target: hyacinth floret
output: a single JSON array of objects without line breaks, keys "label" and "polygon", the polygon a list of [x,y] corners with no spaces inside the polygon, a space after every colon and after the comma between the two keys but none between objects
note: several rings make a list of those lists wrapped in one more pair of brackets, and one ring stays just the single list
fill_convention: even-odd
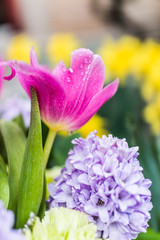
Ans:
[{"label": "hyacinth floret", "polygon": [[25,240],[25,238],[21,231],[22,230],[17,230],[13,229],[14,223],[14,216],[13,212],[4,208],[4,205],[2,201],[0,201],[0,239],[3,240]]},{"label": "hyacinth floret", "polygon": [[149,189],[151,182],[149,179],[145,179],[142,172],[143,168],[141,167],[137,158],[139,154],[138,151],[138,147],[133,147],[129,148],[125,139],[119,139],[110,135],[108,137],[104,135],[100,139],[96,134],[96,130],[92,133],[90,133],[86,139],[81,138],[73,140],[72,142],[75,146],[69,153],[65,166],[62,171],[60,176],[56,179],[56,183],[50,183],[49,188],[50,196],[49,200],[50,204],[50,208],[61,206],[82,211],[89,215],[89,220],[97,225],[98,232],[98,236],[104,239],[108,237],[111,240],[126,240],[135,239],[140,232],[146,232],[150,215],[149,211],[152,209],[151,197],[151,193]]}]

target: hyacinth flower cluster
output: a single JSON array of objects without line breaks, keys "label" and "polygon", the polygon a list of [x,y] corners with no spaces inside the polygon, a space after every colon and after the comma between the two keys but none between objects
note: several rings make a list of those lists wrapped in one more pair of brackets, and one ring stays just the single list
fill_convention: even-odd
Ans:
[{"label": "hyacinth flower cluster", "polygon": [[150,179],[145,179],[142,172],[142,168],[139,163],[138,158],[138,147],[129,148],[125,139],[121,140],[111,135],[100,138],[94,132],[89,134],[86,139],[81,138],[73,140],[72,143],[76,146],[70,151],[66,162],[65,167],[62,171],[60,176],[56,179],[56,183],[51,183],[49,186],[50,198],[49,197],[50,208],[55,207],[65,207],[82,211],[90,215],[89,220],[97,225],[98,235],[104,239],[108,237],[111,240],[128,240],[135,239],[140,232],[146,232],[146,230],[150,216],[149,212],[152,208],[150,187],[151,183]]}]

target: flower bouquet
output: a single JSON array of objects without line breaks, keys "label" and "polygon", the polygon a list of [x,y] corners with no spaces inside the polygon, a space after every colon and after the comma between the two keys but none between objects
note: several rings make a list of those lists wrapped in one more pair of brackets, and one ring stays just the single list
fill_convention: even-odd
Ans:
[{"label": "flower bouquet", "polygon": [[[10,60],[5,62],[1,60],[0,67],[0,79],[11,80],[16,77],[27,94],[31,99],[31,114],[29,131],[27,131],[22,118],[18,117],[12,121],[0,120],[0,200],[0,239],[5,240],[13,239],[40,240],[72,240],[83,240],[105,239],[116,240],[126,240],[135,239],[139,233],[146,231],[150,217],[149,212],[152,208],[150,187],[151,183],[150,179],[145,179],[138,158],[138,147],[129,147],[126,140],[111,135],[98,137],[96,131],[91,132],[86,138],[75,138],[71,143],[75,146],[70,151],[60,174],[48,185],[46,184],[47,174],[46,168],[50,154],[57,132],[63,131],[72,132],[80,128],[99,110],[102,105],[116,93],[118,86],[118,79],[103,88],[105,77],[105,69],[104,64],[100,56],[87,49],[78,49],[71,53],[71,67],[67,69],[62,60],[52,71],[47,67],[38,63],[36,53],[31,48],[30,64],[19,61]],[[12,73],[8,76],[4,73],[5,67],[10,67]],[[47,130],[47,137],[44,137],[43,131],[44,123]],[[47,188],[50,196],[46,197]]]}]

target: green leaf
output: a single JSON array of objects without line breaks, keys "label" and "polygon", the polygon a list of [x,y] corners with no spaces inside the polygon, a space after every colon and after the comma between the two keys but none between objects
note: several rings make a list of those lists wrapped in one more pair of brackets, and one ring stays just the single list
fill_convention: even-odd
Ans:
[{"label": "green leaf", "polygon": [[7,154],[9,171],[8,169],[9,174],[8,181],[9,181],[10,195],[9,204],[8,208],[10,209],[16,213],[17,203],[18,199],[19,187],[20,178],[21,170],[24,154],[26,142],[26,139],[24,134],[21,129],[17,124],[13,122],[1,121],[0,124],[0,128],[1,132],[4,142]]},{"label": "green leaf", "polygon": [[27,142],[21,174],[20,185],[18,204],[17,215],[16,228],[22,228],[27,221],[29,217],[31,212],[35,213],[37,216],[41,202],[43,191],[43,158],[42,139],[41,126],[41,122],[38,103],[37,98],[35,91],[31,87],[31,122]]},{"label": "green leaf", "polygon": [[5,172],[6,170],[6,165],[1,155],[0,156],[0,166]]},{"label": "green leaf", "polygon": [[4,203],[6,208],[8,207],[9,199],[9,189],[8,178],[7,174],[5,170],[5,165],[1,156],[0,157],[0,198]]},{"label": "green leaf", "polygon": [[160,238],[160,233],[158,232],[153,231],[152,229],[148,229],[147,232],[148,233],[142,233],[138,235],[137,240],[159,240]]},{"label": "green leaf", "polygon": [[65,163],[65,161],[68,156],[68,154],[69,150],[73,148],[73,145],[71,141],[76,138],[79,138],[80,136],[80,134],[79,133],[75,133],[70,136],[67,136],[57,135],[51,151],[50,156],[47,167],[50,168],[54,166],[63,166]]},{"label": "green leaf", "polygon": [[40,206],[38,215],[40,218],[41,219],[44,217],[46,209],[46,178],[44,174],[44,181],[43,192],[41,204]]},{"label": "green leaf", "polygon": [[13,122],[15,122],[22,130],[26,135],[27,130],[26,130],[23,118],[21,114],[19,115],[15,118],[14,117]]}]

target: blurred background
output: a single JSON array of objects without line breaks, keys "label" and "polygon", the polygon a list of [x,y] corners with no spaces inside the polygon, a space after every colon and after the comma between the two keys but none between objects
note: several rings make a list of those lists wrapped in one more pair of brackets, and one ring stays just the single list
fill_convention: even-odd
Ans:
[{"label": "blurred background", "polygon": [[[144,169],[144,173],[145,177],[150,178],[153,183],[151,188],[153,204],[152,217],[150,223],[150,227],[146,235],[140,235],[138,239],[160,239],[160,191],[159,187],[160,179],[160,24],[160,1],[156,0],[85,0],[79,1],[69,0],[0,0],[0,57],[5,60],[12,59],[21,60],[29,62],[29,53],[32,45],[37,52],[40,63],[47,64],[52,68],[62,59],[68,68],[70,65],[70,53],[75,49],[81,47],[85,47],[89,48],[96,53],[100,54],[106,67],[106,85],[119,76],[120,82],[119,90],[114,98],[107,102],[93,118],[83,127],[78,131],[70,136],[63,134],[57,136],[50,157],[48,169],[56,165],[63,166],[69,150],[72,146],[71,141],[74,137],[81,136],[86,137],[89,132],[97,129],[99,136],[110,133],[121,138],[126,138],[130,146],[138,145],[140,154],[139,158],[140,162]],[[18,82],[16,80],[9,83],[5,81],[2,90],[0,104],[0,114],[2,118],[8,117],[13,118],[17,117],[17,113],[23,115],[20,103],[24,101],[20,100],[13,101],[12,97],[26,97]],[[5,112],[10,110],[9,106],[12,106],[12,114]],[[47,129],[43,126],[44,137],[46,135]],[[26,102],[26,112],[31,111]],[[20,110],[15,114],[14,107]],[[12,101],[12,105],[8,101]]]}]

